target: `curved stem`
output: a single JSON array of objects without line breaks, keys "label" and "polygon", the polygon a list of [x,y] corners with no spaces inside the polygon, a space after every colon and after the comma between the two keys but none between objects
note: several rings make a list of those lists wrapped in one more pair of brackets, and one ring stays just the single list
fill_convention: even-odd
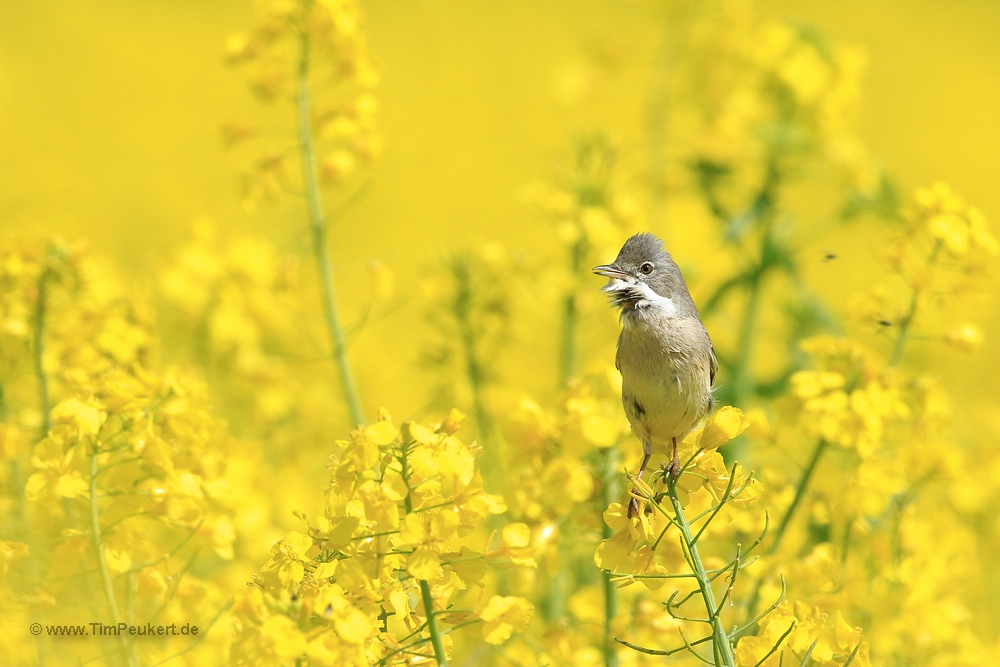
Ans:
[{"label": "curved stem", "polygon": [[459,307],[457,313],[461,332],[462,344],[466,372],[472,397],[473,409],[479,436],[488,447],[483,452],[491,459],[495,457],[494,446],[492,439],[492,422],[484,401],[484,372],[477,353],[476,335],[472,325],[468,304],[471,299],[471,287],[467,275],[464,283],[460,283],[459,288],[465,295],[463,300],[460,293]]},{"label": "curved stem", "polygon": [[353,425],[366,423],[347,355],[345,335],[340,320],[336,299],[331,262],[327,246],[327,228],[318,184],[316,160],[311,126],[309,80],[310,64],[310,44],[308,32],[304,28],[300,34],[300,51],[297,104],[304,185],[317,268],[321,284],[326,322],[331,341],[332,352],[337,364],[345,398]]},{"label": "curved stem", "polygon": [[[426,618],[426,624],[437,662],[440,667],[446,667],[448,663],[441,632],[433,605],[433,598],[429,583],[425,580],[419,580],[422,602]],[[407,514],[413,511],[412,493],[407,462],[408,445],[404,444],[400,458],[402,478],[407,489],[407,494],[404,499],[404,506]]]},{"label": "curved stem", "polygon": [[908,310],[900,324],[898,335],[893,348],[889,362],[890,367],[896,366],[900,360],[908,338],[909,330],[918,309],[918,297],[917,292],[915,289],[912,294]]},{"label": "curved stem", "polygon": [[[605,628],[604,647],[605,667],[617,667],[619,663],[613,632],[613,624],[618,612],[618,602],[617,591],[612,580],[615,576],[612,572],[602,572],[605,609]],[[610,447],[604,451],[604,471],[602,489],[602,506],[607,507],[617,498],[619,491],[617,482],[619,478],[617,473],[618,463],[618,447]],[[602,521],[602,539],[608,539],[612,537],[614,531]]]},{"label": "curved stem", "polygon": [[38,278],[37,291],[38,289],[35,314],[34,349],[34,365],[38,384],[39,398],[39,408],[42,414],[42,438],[46,437],[51,426],[50,402],[48,380],[44,367],[44,335],[47,298],[47,286],[49,274],[46,258]]},{"label": "curved stem", "polygon": [[[892,351],[888,365],[892,367],[896,366],[900,360],[909,336],[911,326],[919,307],[919,297],[918,290],[914,287],[912,291],[911,299],[907,312],[900,323],[899,332]],[[941,241],[937,241],[929,254],[927,262],[927,267],[928,271],[932,268],[936,261],[942,245]]]},{"label": "curved stem", "polygon": [[[118,626],[120,618],[112,580],[108,569],[102,545],[102,533],[99,518],[99,510],[97,500],[97,481],[98,467],[97,460],[98,454],[96,444],[91,458],[90,493],[91,523],[91,537],[105,596],[114,625]],[[128,664],[132,664],[132,654],[129,649],[125,636],[119,635],[118,639],[123,653]]]},{"label": "curved stem", "polygon": [[763,279],[768,271],[774,267],[772,229],[775,196],[781,180],[781,173],[775,156],[768,158],[766,176],[751,206],[743,215],[727,223],[727,239],[736,240],[742,237],[747,226],[753,224],[760,230],[760,240],[756,266],[734,279],[738,283],[745,279],[749,291],[739,334],[730,397],[730,402],[739,407],[745,407],[745,401],[755,391],[751,366],[753,356]]},{"label": "curved stem", "polygon": [[787,528],[797,508],[803,499],[817,465],[828,444],[825,439],[820,439],[817,443],[797,485],[795,494],[791,503],[780,521],[776,530],[774,539],[768,550],[769,555],[777,551]]},{"label": "curved stem", "polygon": [[[777,552],[787,529],[797,509],[805,495],[817,465],[829,443],[824,439],[819,439],[803,472],[796,487],[795,495],[781,519],[775,532],[775,537],[767,551],[767,555],[771,555]],[[763,579],[757,579],[756,583],[747,605],[746,619],[753,618],[759,602]]]},{"label": "curved stem", "polygon": [[560,386],[564,387],[573,376],[575,371],[576,355],[576,331],[578,318],[577,295],[572,291],[565,295],[563,306],[563,323],[561,337],[559,379]]},{"label": "curved stem", "polygon": [[580,239],[569,249],[569,270],[574,282],[564,296],[559,365],[559,381],[560,387],[565,387],[575,374],[578,354],[577,346],[577,332],[579,320],[579,310],[576,289],[576,278],[583,269],[588,247],[586,240]]},{"label": "curved stem", "polygon": [[684,514],[683,508],[677,495],[675,485],[671,484],[669,488],[669,496],[673,507],[676,520],[682,536],[682,542],[687,554],[689,563],[697,581],[713,631],[713,645],[718,667],[735,667],[735,659],[732,647],[722,623],[720,611],[721,607],[717,605],[711,585],[711,581],[708,576],[692,535],[690,526]]}]

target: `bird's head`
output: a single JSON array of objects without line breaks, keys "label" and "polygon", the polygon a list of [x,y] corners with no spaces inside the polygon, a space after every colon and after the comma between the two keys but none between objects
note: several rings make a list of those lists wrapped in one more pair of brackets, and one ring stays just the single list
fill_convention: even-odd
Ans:
[{"label": "bird's head", "polygon": [[623,314],[638,313],[646,309],[660,309],[667,315],[685,314],[694,307],[685,282],[678,267],[664,247],[661,240],[651,233],[639,233],[628,239],[612,264],[597,266],[592,270],[596,274],[609,278],[609,282],[603,289],[610,297],[614,306],[622,308]]}]

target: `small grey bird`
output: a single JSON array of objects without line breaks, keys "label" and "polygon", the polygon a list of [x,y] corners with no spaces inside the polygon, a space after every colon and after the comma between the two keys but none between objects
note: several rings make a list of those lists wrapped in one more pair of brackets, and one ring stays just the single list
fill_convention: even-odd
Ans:
[{"label": "small grey bird", "polygon": [[[644,456],[638,475],[641,479],[654,448],[665,450],[670,444],[673,456],[667,469],[673,481],[680,473],[680,464],[677,452],[677,439],[683,439],[713,407],[712,389],[718,368],[715,352],[681,272],[659,239],[651,233],[640,233],[628,239],[612,264],[595,267],[593,272],[610,279],[603,291],[610,295],[613,306],[621,309],[622,330],[617,344],[616,365],[623,377],[622,400],[625,412],[634,433],[643,444]],[[638,501],[632,498],[627,515],[631,517],[638,513]]]}]

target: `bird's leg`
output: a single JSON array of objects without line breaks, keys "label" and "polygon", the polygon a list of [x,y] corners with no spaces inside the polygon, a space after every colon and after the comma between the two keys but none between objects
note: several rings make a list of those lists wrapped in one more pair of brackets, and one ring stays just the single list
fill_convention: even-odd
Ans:
[{"label": "bird's leg", "polygon": [[676,482],[676,480],[679,476],[680,472],[680,464],[677,446],[676,437],[672,438],[672,458],[667,468],[668,474],[669,472],[671,482]]},{"label": "bird's leg", "polygon": [[[651,442],[644,440],[643,443],[644,455],[637,477],[640,480],[651,457],[652,451],[652,447]],[[631,518],[639,514],[639,504],[637,499],[633,495],[630,499],[627,517]]]}]

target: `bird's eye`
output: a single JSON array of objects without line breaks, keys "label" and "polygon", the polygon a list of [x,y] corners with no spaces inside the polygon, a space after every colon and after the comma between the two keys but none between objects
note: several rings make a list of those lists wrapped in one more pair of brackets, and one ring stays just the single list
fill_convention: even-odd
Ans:
[{"label": "bird's eye", "polygon": [[649,262],[645,262],[638,268],[642,274],[648,275],[652,273],[654,268],[653,264]]}]

